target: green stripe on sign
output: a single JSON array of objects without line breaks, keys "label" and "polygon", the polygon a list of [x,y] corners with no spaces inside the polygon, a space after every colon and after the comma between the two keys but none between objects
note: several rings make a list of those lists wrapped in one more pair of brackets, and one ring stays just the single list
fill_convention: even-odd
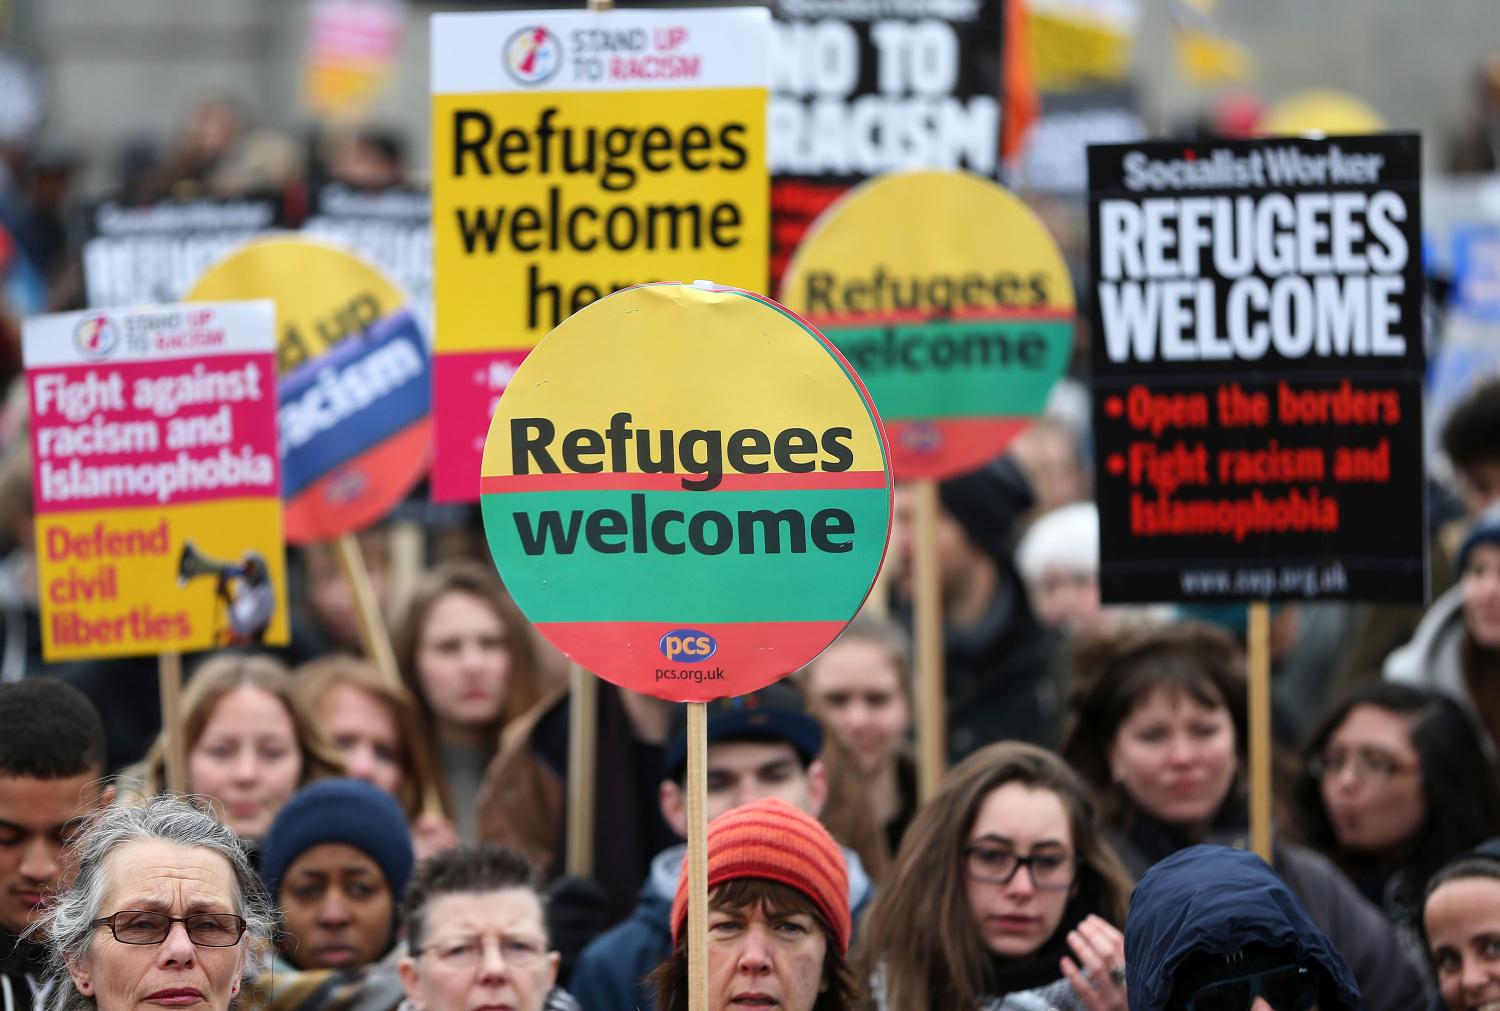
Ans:
[{"label": "green stripe on sign", "polygon": [[878,411],[886,421],[921,419],[1035,415],[1041,413],[1052,385],[1063,374],[1070,356],[1074,328],[1072,320],[937,320],[920,323],[825,328],[825,334],[854,367],[868,389]]},{"label": "green stripe on sign", "polygon": [[480,498],[490,548],[503,580],[532,622],[627,621],[766,622],[844,620],[858,608],[875,573],[886,543],[888,492],[877,489],[713,492],[616,490],[488,494]]}]

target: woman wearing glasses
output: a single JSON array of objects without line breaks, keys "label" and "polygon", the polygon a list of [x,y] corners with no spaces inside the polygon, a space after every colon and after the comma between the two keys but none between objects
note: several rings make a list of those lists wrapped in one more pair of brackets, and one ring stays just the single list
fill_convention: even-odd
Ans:
[{"label": "woman wearing glasses", "polygon": [[484,844],[447,850],[421,863],[407,890],[401,911],[409,948],[399,967],[404,992],[413,1011],[469,1011],[480,1008],[505,1008],[514,1011],[580,1011],[576,1000],[555,985],[560,957],[550,943],[543,912],[540,877],[535,867],[512,849]]},{"label": "woman wearing glasses", "polygon": [[[1246,760],[1247,692],[1243,656],[1236,641],[1221,629],[1192,621],[1154,628],[1130,628],[1080,639],[1073,652],[1073,718],[1062,749],[1063,756],[1093,788],[1108,832],[1127,867],[1137,875],[1183,848],[1204,842],[1248,846]],[[1422,964],[1405,953],[1391,925],[1334,866],[1312,850],[1278,841],[1273,850],[1273,866],[1345,958],[1358,980],[1369,1011],[1408,1011],[1428,1005]]]},{"label": "woman wearing glasses", "polygon": [[861,926],[859,964],[870,973],[879,1006],[902,1011],[1125,1011],[1123,940],[1116,926],[1123,922],[1130,884],[1120,864],[1099,835],[1084,785],[1055,755],[1030,745],[1005,741],[979,750],[949,772],[939,793],[919,812],[905,836],[892,873]]},{"label": "woman wearing glasses", "polygon": [[1362,684],[1331,708],[1313,731],[1303,751],[1305,769],[1297,780],[1295,796],[1299,827],[1306,842],[1332,859],[1371,901],[1382,908],[1412,952],[1424,953],[1420,929],[1421,905],[1428,879],[1454,855],[1500,833],[1500,791],[1478,730],[1460,703],[1434,691],[1376,681]]},{"label": "woman wearing glasses", "polygon": [[57,1011],[131,1011],[168,1008],[192,1011],[226,1011],[248,973],[251,952],[269,940],[272,917],[259,880],[234,833],[208,813],[170,796],[159,796],[140,807],[114,806],[103,811],[89,826],[78,844],[78,877],[46,915],[39,928],[49,942],[61,994],[47,1003]]}]

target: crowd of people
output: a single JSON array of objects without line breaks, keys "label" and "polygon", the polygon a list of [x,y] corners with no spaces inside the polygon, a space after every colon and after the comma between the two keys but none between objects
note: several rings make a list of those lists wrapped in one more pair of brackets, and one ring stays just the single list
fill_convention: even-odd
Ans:
[{"label": "crowd of people", "polygon": [[[292,644],[185,658],[189,676],[172,736],[161,725],[155,659],[46,663],[41,653],[24,397],[12,397],[0,421],[0,996],[4,1011],[269,1008],[275,1011],[677,1011],[688,1007],[690,942],[706,945],[709,1008],[820,1011],[1495,1011],[1500,993],[1500,380],[1479,384],[1446,419],[1429,495],[1431,607],[1287,603],[1272,612],[1275,843],[1268,864],[1249,853],[1247,695],[1243,608],[1111,607],[1099,601],[1099,509],[1089,498],[1088,432],[1076,374],[1043,417],[991,465],[941,484],[938,531],[948,766],[937,791],[923,801],[913,749],[913,501],[898,487],[886,577],[836,642],[781,684],[707,706],[707,936],[688,937],[684,707],[601,683],[597,718],[592,875],[568,875],[569,696],[566,660],[526,621],[489,562],[476,512],[412,504],[359,539],[375,593],[384,602],[400,684],[368,658],[351,588],[326,544],[291,551]],[[378,130],[329,137],[308,151],[249,125],[234,101],[205,101],[170,148],[125,163],[122,200],[274,191],[292,209],[316,176],[378,191],[404,178],[401,143]],[[49,282],[39,308],[74,308],[83,296],[63,207],[74,165],[33,152],[0,175],[0,219]],[[397,528],[417,529],[424,551],[414,580],[397,563]],[[12,310],[0,314],[0,381],[17,373]],[[185,753],[184,792],[169,789],[170,735]]]},{"label": "crowd of people", "polygon": [[[1310,605],[1275,614],[1275,841],[1269,865],[1247,852],[1247,690],[1240,614],[1099,606],[1096,507],[1074,494],[1038,506],[1039,461],[1068,436],[1064,424],[1043,423],[993,465],[942,485],[939,539],[951,768],[924,803],[913,748],[910,501],[898,487],[888,578],[838,639],[801,672],[752,694],[707,705],[708,981],[711,1008],[1046,1009],[1484,1009],[1500,998],[1500,720],[1500,382],[1477,387],[1443,432],[1465,511],[1433,530],[1433,570],[1454,573],[1426,614],[1346,606],[1332,653]],[[294,646],[196,657],[179,711],[185,792],[168,789],[168,734],[141,732],[121,694],[132,690],[128,662],[33,667],[0,685],[0,990],[6,1009],[252,1006],[294,1011],[468,1011],[483,1007],[669,1010],[687,1007],[685,707],[600,684],[592,876],[566,874],[569,687],[562,658],[521,615],[496,573],[455,536],[391,611],[399,685],[362,655],[347,587],[310,552],[299,560]],[[1367,645],[1360,628],[1404,623],[1407,638],[1344,680],[1338,659]],[[379,530],[365,540],[382,593],[390,587]],[[1317,711],[1307,711],[1307,651],[1321,652]]]}]

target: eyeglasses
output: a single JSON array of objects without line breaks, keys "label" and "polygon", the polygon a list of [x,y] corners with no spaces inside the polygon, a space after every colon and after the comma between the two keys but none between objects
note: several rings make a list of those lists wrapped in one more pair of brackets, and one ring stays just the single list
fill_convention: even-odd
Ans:
[{"label": "eyeglasses", "polygon": [[[432,954],[443,966],[456,970],[473,969],[481,964],[487,939],[469,938],[429,945],[419,949],[419,954]],[[547,954],[544,942],[532,939],[502,936],[496,939],[503,961],[507,966],[522,969],[535,965]]]},{"label": "eyeglasses", "polygon": [[108,926],[115,940],[122,943],[140,945],[160,943],[166,940],[174,923],[182,923],[191,942],[196,945],[210,947],[228,947],[237,944],[247,927],[246,921],[234,913],[197,913],[182,917],[174,917],[164,913],[152,911],[124,910],[90,922],[93,927]]},{"label": "eyeglasses", "polygon": [[1389,780],[1398,775],[1417,771],[1415,767],[1405,766],[1384,752],[1370,749],[1357,749],[1353,751],[1331,750],[1321,755],[1312,756],[1308,763],[1309,772],[1315,778],[1320,780],[1332,775],[1338,775],[1347,767],[1352,766],[1355,776],[1362,781]]},{"label": "eyeglasses", "polygon": [[1186,1002],[1184,1011],[1247,1011],[1256,997],[1262,997],[1278,1011],[1309,1011],[1319,996],[1318,980],[1308,968],[1296,965],[1284,965],[1244,976],[1207,984],[1193,993]]},{"label": "eyeglasses", "polygon": [[992,846],[971,845],[964,848],[966,874],[973,880],[996,884],[1008,884],[1022,867],[1026,867],[1036,888],[1046,890],[1058,890],[1070,887],[1074,879],[1077,861],[1074,856],[1062,851],[1051,851],[1022,856],[1010,850]]}]

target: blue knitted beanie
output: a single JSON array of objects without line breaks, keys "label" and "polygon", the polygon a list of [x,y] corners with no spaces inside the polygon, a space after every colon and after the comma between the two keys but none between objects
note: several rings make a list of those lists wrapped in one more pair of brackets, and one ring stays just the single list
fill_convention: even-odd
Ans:
[{"label": "blue knitted beanie", "polygon": [[397,906],[412,874],[414,858],[409,828],[400,806],[390,794],[364,781],[344,778],[318,781],[299,790],[279,812],[260,847],[260,872],[272,901],[279,903],[280,881],[293,862],[305,851],[325,843],[344,843],[368,855],[381,869]]}]

